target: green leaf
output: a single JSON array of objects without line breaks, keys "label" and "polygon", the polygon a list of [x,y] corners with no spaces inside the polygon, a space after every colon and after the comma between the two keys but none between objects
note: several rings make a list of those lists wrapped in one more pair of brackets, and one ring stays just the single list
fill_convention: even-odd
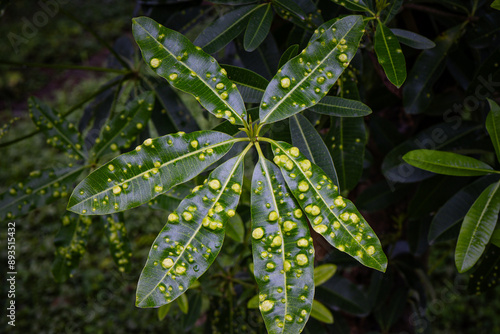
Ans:
[{"label": "green leaf", "polygon": [[332,0],[333,2],[346,8],[353,11],[370,12],[370,11],[369,7],[365,4],[363,0]]},{"label": "green leaf", "polygon": [[500,275],[500,249],[494,246],[490,246],[485,252],[484,256],[482,258],[481,262],[470,276],[468,287],[468,291],[469,293],[478,295],[487,291],[491,289],[495,289],[498,285],[500,283],[498,279]]},{"label": "green leaf", "polygon": [[450,198],[436,213],[432,221],[429,229],[428,240],[431,245],[436,242],[454,239],[458,238],[459,230],[459,224],[463,219],[475,201],[477,199],[487,186],[494,182],[497,182],[499,178],[498,175],[489,175],[480,178],[463,188]]},{"label": "green leaf", "polygon": [[[412,166],[404,161],[402,158],[405,154],[413,150],[426,148],[436,150],[447,150],[462,149],[473,145],[477,136],[475,132],[484,126],[463,122],[460,119],[460,124],[448,121],[431,126],[409,139],[400,144],[393,149],[386,155],[382,164],[382,171],[384,175],[388,180],[393,182],[408,183],[420,181],[436,175],[432,173]],[[380,129],[389,130],[384,127]],[[387,138],[388,141],[392,138]]]},{"label": "green leaf", "polygon": [[222,133],[211,131],[200,131],[188,134],[180,133],[147,140],[133,151],[119,156],[104,165],[92,173],[77,186],[73,192],[68,204],[68,210],[82,214],[108,214],[133,208],[149,201],[178,184],[183,183],[189,180],[226,154],[235,142],[240,141]]},{"label": "green leaf", "polygon": [[291,14],[300,20],[304,22],[306,15],[301,7],[293,0],[273,0],[272,3],[274,5],[282,8],[286,11],[285,15],[287,16]]},{"label": "green leaf", "polygon": [[265,158],[261,157],[254,171],[252,181],[251,207],[252,227],[252,248],[255,278],[259,287],[260,310],[264,319],[268,333],[300,333],[307,322],[311,308],[314,295],[313,267],[314,261],[314,249],[307,222],[303,213],[298,207],[289,192],[278,168]]},{"label": "green leaf", "polygon": [[495,172],[491,166],[476,159],[466,156],[450,152],[445,152],[441,151],[420,149],[422,150],[415,150],[407,153],[403,156],[403,160],[415,167],[440,174],[456,176],[476,176],[490,174]]},{"label": "green leaf", "polygon": [[336,184],[338,184],[337,174],[334,166],[332,158],[323,140],[309,120],[300,114],[296,114],[290,118],[290,129],[292,137],[292,144],[298,148],[311,162],[319,166],[332,181]]},{"label": "green leaf", "polygon": [[491,244],[496,245],[494,246],[500,247],[500,230],[499,226],[497,226],[492,235],[490,240]]},{"label": "green leaf", "polygon": [[70,157],[77,159],[85,159],[87,155],[83,150],[84,146],[82,138],[75,125],[62,117],[62,115],[56,112],[47,105],[35,97],[31,97],[28,101],[30,116],[38,129],[42,130],[47,139],[47,143],[68,153]]},{"label": "green leaf", "polygon": [[261,4],[259,5],[250,5],[238,7],[216,20],[199,35],[194,42],[194,44],[204,49],[208,53],[214,53],[220,50],[239,35],[247,25],[248,21],[257,10],[266,4]]},{"label": "green leaf", "polygon": [[486,127],[489,134],[495,150],[498,161],[500,161],[500,107],[497,103],[490,99],[488,99],[490,110],[486,120]]},{"label": "green leaf", "polygon": [[278,68],[280,69],[286,63],[291,59],[297,55],[299,46],[298,44],[293,44],[295,45],[291,45],[282,55],[279,62]]},{"label": "green leaf", "polygon": [[321,285],[330,279],[335,273],[338,267],[334,264],[324,264],[314,268],[314,280],[315,286],[319,286]]},{"label": "green leaf", "polygon": [[334,319],[332,314],[330,310],[324,306],[320,301],[314,300],[313,303],[311,313],[311,317],[312,317],[321,322],[329,324],[333,324],[334,323]]},{"label": "green leaf", "polygon": [[0,195],[0,221],[7,219],[12,219],[26,214],[31,210],[38,208],[51,203],[61,198],[67,198],[68,192],[72,187],[73,183],[82,172],[83,167],[75,167],[57,170],[53,169],[48,169],[40,171],[32,171],[29,176],[24,182],[20,182],[16,185],[12,185],[8,190]]},{"label": "green leaf", "polygon": [[315,112],[331,116],[346,117],[360,117],[368,115],[372,113],[372,110],[366,105],[359,101],[338,97],[329,96],[325,96],[318,104],[311,108]]},{"label": "green leaf", "polygon": [[323,236],[328,242],[341,251],[345,252],[366,266],[384,272],[388,263],[379,240],[369,225],[351,201],[339,196],[338,188],[319,167],[311,163],[299,150],[284,142],[273,142],[274,161],[280,166],[286,181],[293,194],[297,198],[300,205],[305,211],[315,231]]},{"label": "green leaf", "polygon": [[143,57],[146,63],[155,73],[164,78],[174,87],[195,96],[202,106],[217,117],[223,117],[237,124],[244,125],[246,114],[243,100],[235,85],[227,78],[226,73],[213,58],[198,47],[194,46],[185,36],[175,31],[166,28],[146,16],[133,19],[133,30],[134,36],[142,52]]},{"label": "green leaf", "polygon": [[101,216],[101,220],[103,224],[106,237],[108,241],[110,252],[120,272],[129,272],[131,263],[130,262],[132,255],[130,242],[127,235],[127,230],[124,223],[124,218],[122,214],[113,214],[115,215]]},{"label": "green leaf", "polygon": [[256,73],[250,70],[244,68],[223,64],[225,65],[221,65],[227,72],[228,78],[237,85],[238,90],[240,91],[244,101],[248,103],[259,103],[261,100],[266,88],[269,83],[267,79]]},{"label": "green leaf", "polygon": [[432,89],[435,82],[440,76],[445,67],[444,63],[449,52],[452,46],[459,38],[461,34],[461,26],[456,26],[446,31],[435,40],[436,47],[425,50],[421,53],[414,64],[412,69],[409,74],[407,82],[403,91],[403,102],[406,113],[413,114],[418,114],[424,112],[431,102],[432,93]]},{"label": "green leaf", "polygon": [[361,16],[347,16],[332,25],[322,34],[297,56],[285,64],[271,81],[266,90],[260,106],[260,116],[261,122],[272,123],[286,118],[318,103],[328,92],[348,65],[355,54],[364,31],[365,24]]},{"label": "green leaf", "polygon": [[189,310],[189,305],[187,296],[184,294],[183,294],[179,296],[176,301],[182,313],[187,314]]},{"label": "green leaf", "polygon": [[259,308],[259,295],[254,295],[247,303],[247,308],[250,309],[255,309]]},{"label": "green leaf", "polygon": [[214,3],[226,5],[241,5],[253,3],[257,2],[259,0],[213,0],[212,3]]},{"label": "green leaf", "polygon": [[109,150],[112,151],[117,151],[122,148],[129,148],[134,141],[137,135],[142,132],[150,117],[154,102],[154,96],[150,91],[142,94],[135,99],[129,102],[124,110],[118,113],[102,128],[100,136],[92,150],[92,156],[99,157]]},{"label": "green leaf", "polygon": [[173,304],[167,304],[158,308],[158,320],[162,321],[168,314],[172,305]]},{"label": "green leaf", "polygon": [[423,36],[410,31],[401,29],[394,28],[390,29],[394,35],[398,38],[399,42],[415,49],[430,49],[435,47],[437,45],[432,41]]},{"label": "green leaf", "polygon": [[147,262],[141,274],[138,284],[136,300],[136,307],[157,307],[172,301],[181,295],[206,271],[216,258],[223,243],[226,221],[234,214],[240,195],[243,176],[243,158],[249,147],[242,154],[229,160],[215,169],[203,185],[195,187],[192,193],[182,201],[176,211],[168,216],[168,221],[154,242],[149,254]]},{"label": "green leaf", "polygon": [[86,250],[89,229],[92,222],[91,217],[87,217],[69,213],[62,217],[62,226],[55,238],[54,242],[56,249],[55,259],[52,268],[52,273],[56,281],[63,282],[67,280],[78,266],[81,259]]},{"label": "green leaf", "polygon": [[330,130],[326,139],[326,144],[331,153],[335,165],[337,170],[338,184],[341,190],[352,190],[358,183],[363,171],[363,167],[367,137],[363,118],[354,118],[332,117]]},{"label": "green leaf", "polygon": [[491,7],[495,9],[500,10],[500,0],[494,0],[492,4],[491,3]]},{"label": "green leaf", "polygon": [[406,62],[400,45],[394,33],[379,20],[378,23],[375,35],[374,48],[379,62],[383,68],[389,80],[398,88],[403,84],[406,78]]},{"label": "green leaf", "polygon": [[382,11],[381,17],[386,17],[383,21],[384,24],[386,24],[392,20],[394,18],[401,8],[403,3],[403,0],[392,0],[390,4]]},{"label": "green leaf", "polygon": [[487,187],[474,203],[465,217],[462,225],[457,243],[455,254],[455,263],[458,270],[461,273],[468,271],[479,259],[483,253],[488,243],[495,228],[500,210],[500,181]]},{"label": "green leaf", "polygon": [[240,215],[236,213],[235,216],[231,217],[228,222],[226,226],[226,235],[232,239],[240,243],[244,242],[245,233],[245,229],[244,224]]},{"label": "green leaf", "polygon": [[266,37],[269,32],[273,18],[274,14],[270,2],[266,6],[260,7],[255,11],[253,13],[248,21],[247,29],[246,29],[244,37],[244,47],[246,51],[250,52],[255,50],[263,41]]},{"label": "green leaf", "polygon": [[149,204],[153,209],[157,209],[162,210],[169,212],[173,212],[184,198],[189,195],[192,189],[193,188],[191,184],[180,184],[170,189],[168,192],[167,192],[158,196],[152,200]]}]

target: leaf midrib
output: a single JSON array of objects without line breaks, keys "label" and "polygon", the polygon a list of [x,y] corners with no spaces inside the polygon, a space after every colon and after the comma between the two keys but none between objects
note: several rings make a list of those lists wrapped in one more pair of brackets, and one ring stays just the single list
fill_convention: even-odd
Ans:
[{"label": "leaf midrib", "polygon": [[468,244],[463,256],[461,266],[461,270],[463,270],[466,257],[468,257],[469,251],[478,229],[482,222],[485,214],[488,210],[489,206],[500,186],[500,182],[497,182],[495,187],[489,193],[487,197],[487,201],[481,212],[481,213],[477,222],[475,225],[474,229]]},{"label": "leaf midrib", "polygon": [[427,164],[434,166],[452,169],[453,170],[463,170],[468,171],[487,172],[488,174],[495,173],[500,173],[500,172],[493,170],[495,169],[488,170],[490,169],[475,168],[459,166],[459,167],[442,164],[435,161],[430,161],[423,159],[415,159],[410,158],[408,159],[414,162],[419,162]]},{"label": "leaf midrib", "polygon": [[[241,141],[246,141],[246,139],[238,138],[234,138],[228,140],[211,145],[204,147],[173,159],[166,162],[159,167],[154,167],[138,174],[128,179],[126,179],[120,182],[115,184],[111,187],[109,187],[89,197],[87,197],[83,200],[74,204],[71,208],[81,204],[92,200],[96,197],[111,190],[116,186],[120,186],[135,179],[140,177],[156,168],[159,170],[166,166],[178,161],[199,153],[208,149],[213,148],[227,144],[233,143]],[[170,189],[166,189],[167,192]]]},{"label": "leaf midrib", "polygon": [[[200,220],[199,225],[190,238],[177,258],[174,263],[166,272],[163,276],[154,287],[138,304],[139,305],[151,295],[162,281],[167,277],[169,272],[174,268],[181,258],[187,249],[187,245],[190,245],[192,241],[198,233],[203,225]],[[239,157],[233,166],[224,184],[215,200],[207,211],[207,214],[210,209],[214,208],[223,194],[235,171],[238,168],[241,161],[245,155],[246,151],[244,151]]]},{"label": "leaf midrib", "polygon": [[[283,102],[287,100],[290,95],[295,92],[297,88],[300,88],[304,81],[311,77],[316,71],[331,55],[333,52],[337,51],[339,43],[337,43],[335,47],[321,60],[319,64],[316,61],[316,65],[309,75],[306,76],[302,79],[287,93],[285,95],[282,99],[280,99],[278,103],[274,105],[267,114],[262,120],[261,123],[264,123],[278,108]],[[348,31],[343,35],[341,39],[344,39],[356,26],[359,21],[357,17],[356,21]],[[332,26],[339,22],[339,21],[332,25]],[[293,58],[294,59],[301,54]]]},{"label": "leaf midrib", "polygon": [[393,73],[396,78],[398,85],[400,82],[399,77],[395,67],[393,59],[391,53],[391,51],[388,45],[386,38],[384,28],[385,30],[385,26],[379,21],[379,25],[384,44],[385,45],[392,69]]},{"label": "leaf midrib", "polygon": [[[266,10],[256,30],[254,31],[256,32],[253,36],[249,42],[249,45],[251,45],[257,36],[257,33],[261,28],[263,24],[266,20],[266,16],[267,16],[270,9],[271,9],[271,5],[270,2],[267,6]],[[261,7],[260,5],[259,8]]]},{"label": "leaf midrib", "polygon": [[[278,222],[281,217],[280,211],[275,197],[274,195],[272,182],[269,176],[269,171],[266,164],[268,160],[261,158],[262,164],[261,162],[262,167],[265,171],[265,176],[267,183],[268,181],[269,188],[271,195],[272,200],[278,214]],[[284,271],[284,284],[285,290],[284,288],[285,300],[286,300],[285,305],[285,311],[283,317],[283,323],[285,324],[282,332],[286,334],[285,330],[286,322],[284,317],[287,313],[288,303],[288,289],[286,289],[287,285],[287,278],[286,271]],[[282,262],[284,267],[286,261],[285,256],[285,252],[284,245],[285,241],[283,240],[280,249],[281,247]],[[280,228],[281,235],[285,236],[281,229],[281,225],[278,224],[279,230]]]},{"label": "leaf midrib", "polygon": [[[225,104],[241,122],[241,124],[245,124],[245,122],[239,113],[225,100],[221,99],[219,95],[214,88],[210,85],[204,80],[202,78],[199,74],[195,77],[198,78],[204,85],[208,87],[217,98],[217,99]],[[179,63],[192,72],[197,73],[190,67],[184,62],[177,59],[173,53],[169,50],[160,42],[155,38],[154,38],[152,34],[139,23],[135,19],[135,23],[143,29],[151,38],[154,41],[159,45],[172,57]],[[240,93],[237,90],[238,94]]]},{"label": "leaf midrib", "polygon": [[344,223],[330,208],[323,196],[318,191],[314,185],[311,181],[305,174],[296,160],[277,142],[273,140],[273,144],[279,147],[284,154],[286,154],[289,159],[293,161],[293,162],[310,185],[310,188],[314,189],[318,197],[322,200],[326,207],[342,226],[344,229],[359,246],[364,250],[367,255],[371,258],[382,268],[384,268],[379,261],[374,257],[367,252],[365,248],[361,243],[357,241],[349,229],[347,229]]}]

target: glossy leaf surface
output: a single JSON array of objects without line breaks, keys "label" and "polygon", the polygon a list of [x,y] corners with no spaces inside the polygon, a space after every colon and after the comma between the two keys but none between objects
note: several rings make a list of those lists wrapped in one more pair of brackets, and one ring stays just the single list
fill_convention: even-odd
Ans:
[{"label": "glossy leaf surface", "polygon": [[83,168],[78,167],[74,168],[67,168],[59,170],[49,169],[41,171],[32,171],[26,181],[13,185],[4,193],[0,195],[0,220],[16,218],[25,214],[31,210],[51,203],[61,198],[66,198],[74,182],[82,172]]},{"label": "glossy leaf surface", "polygon": [[361,16],[347,16],[326,29],[322,34],[297,56],[284,65],[276,76],[272,79],[265,92],[260,108],[260,118],[262,122],[272,123],[286,118],[318,103],[327,93],[340,76],[356,53],[360,40],[364,33],[365,24]]},{"label": "glossy leaf surface", "polygon": [[134,36],[142,52],[143,57],[146,63],[155,73],[164,78],[174,87],[193,95],[203,107],[216,116],[220,118],[224,117],[234,123],[243,125],[246,117],[244,102],[235,84],[228,79],[226,73],[213,58],[198,47],[196,47],[182,34],[164,27],[148,17],[140,17],[133,20],[133,30]]},{"label": "glossy leaf surface", "polygon": [[308,320],[314,295],[314,284],[313,275],[314,253],[313,241],[310,235],[307,220],[289,192],[278,168],[268,160],[261,158],[255,168],[252,180],[251,212],[252,218],[252,249],[254,265],[254,274],[259,287],[259,307],[264,319],[268,333],[300,333]]},{"label": "glossy leaf surface", "polygon": [[340,196],[337,187],[318,166],[311,163],[299,150],[284,142],[274,142],[273,146],[274,160],[281,168],[286,182],[310,221],[315,231],[320,234],[331,244],[340,251],[345,252],[366,266],[381,271],[385,271],[387,264],[387,259],[382,249],[380,242],[370,226],[356,208],[352,202]]},{"label": "glossy leaf surface", "polygon": [[500,182],[496,182],[485,189],[472,206],[463,221],[456,247],[455,256],[455,263],[458,270],[461,273],[468,271],[479,259],[483,253],[487,244],[488,243],[495,228],[500,210]]},{"label": "glossy leaf surface", "polygon": [[189,195],[193,187],[189,184],[180,184],[170,189],[170,190],[165,193],[158,196],[153,199],[149,204],[153,209],[158,209],[170,212],[174,211],[185,197]]},{"label": "glossy leaf surface", "polygon": [[237,213],[232,217],[231,217],[226,225],[226,235],[232,239],[240,243],[244,243],[245,233],[245,227],[243,222],[242,219],[238,213]]},{"label": "glossy leaf surface", "polygon": [[394,28],[390,31],[398,38],[399,42],[415,49],[430,49],[435,47],[437,45],[432,41],[423,36],[415,33],[411,31],[400,29]]},{"label": "glossy leaf surface", "polygon": [[500,161],[500,107],[497,103],[492,100],[488,99],[490,110],[486,120],[486,127],[496,152],[497,160]]},{"label": "glossy leaf surface", "polygon": [[334,264],[326,264],[320,265],[314,268],[314,280],[315,286],[318,286],[324,283],[330,279],[335,273],[338,267]]},{"label": "glossy leaf surface", "polygon": [[298,52],[299,45],[297,44],[293,44],[284,52],[280,58],[279,64],[278,67],[279,69],[288,62],[288,61],[296,56]]},{"label": "glossy leaf surface", "polygon": [[311,317],[315,318],[321,322],[328,324],[332,324],[334,323],[334,319],[332,314],[330,310],[320,302],[318,300],[314,300],[311,313]]},{"label": "glossy leaf surface", "polygon": [[47,143],[68,153],[70,157],[77,159],[85,159],[87,153],[83,151],[83,140],[75,125],[62,117],[62,115],[56,112],[47,105],[35,97],[31,97],[28,102],[30,110],[30,116],[35,124],[45,135],[47,139]]},{"label": "glossy leaf surface", "polygon": [[307,118],[300,114],[296,114],[290,118],[290,129],[292,137],[292,144],[298,148],[311,162],[319,166],[332,181],[336,184],[338,184],[338,179],[332,158],[323,140],[312,124],[311,124]]},{"label": "glossy leaf surface", "polygon": [[345,117],[360,117],[368,115],[372,113],[372,110],[366,105],[359,101],[338,97],[329,96],[325,96],[320,102],[310,109],[318,113],[332,116]]},{"label": "glossy leaf surface", "polygon": [[198,36],[194,42],[194,44],[204,49],[208,53],[214,53],[220,50],[240,34],[247,25],[250,18],[259,8],[263,7],[263,5],[248,5],[239,7],[227,13],[215,21],[209,26]]},{"label": "glossy leaf surface", "polygon": [[118,267],[120,272],[129,272],[131,264],[130,260],[132,256],[130,241],[127,235],[127,230],[125,226],[123,214],[113,214],[115,215],[100,216],[104,229],[107,241],[108,241],[110,253]]},{"label": "glossy leaf surface", "polygon": [[406,62],[400,45],[397,38],[392,31],[388,28],[379,20],[378,23],[375,35],[374,48],[378,58],[378,62],[381,64],[389,80],[398,88],[403,84],[406,78]]},{"label": "glossy leaf surface", "polygon": [[203,185],[195,187],[192,193],[182,201],[176,211],[168,215],[168,222],[158,235],[150,251],[147,262],[141,274],[138,284],[136,302],[137,307],[157,307],[170,302],[174,300],[182,294],[206,271],[216,258],[221,248],[224,238],[226,221],[234,214],[240,195],[243,176],[243,161],[244,153],[229,160],[214,170]]},{"label": "glossy leaf surface", "polygon": [[350,10],[355,11],[360,11],[364,12],[365,11],[369,11],[369,7],[367,6],[363,0],[332,0],[335,4],[341,5]]},{"label": "glossy leaf surface", "polygon": [[365,127],[363,117],[354,118],[332,117],[330,130],[326,139],[326,144],[331,153],[337,171],[338,185],[341,190],[352,190],[358,183],[363,171],[363,162],[364,162],[366,138],[367,134]]},{"label": "glossy leaf surface", "polygon": [[201,131],[188,134],[180,133],[147,140],[131,152],[121,155],[102,166],[91,174],[76,187],[69,201],[68,210],[82,214],[106,214],[126,210],[140,205],[147,202],[178,184],[188,181],[216,161],[223,157],[237,140],[225,134],[211,131]]},{"label": "glossy leaf surface", "polygon": [[126,108],[117,115],[107,124],[103,128],[99,138],[92,149],[92,155],[99,157],[108,150],[113,151],[117,151],[122,148],[129,148],[138,134],[142,131],[150,118],[154,103],[154,97],[152,92],[142,94],[132,101],[127,104]]},{"label": "glossy leaf surface", "polygon": [[403,3],[403,0],[392,0],[389,5],[385,8],[384,9],[381,16],[383,17],[385,16],[384,21],[383,19],[384,24],[386,24],[392,20],[394,18],[401,8]]},{"label": "glossy leaf surface", "polygon": [[256,49],[264,40],[269,32],[273,18],[273,11],[270,2],[266,6],[260,7],[256,10],[253,13],[250,17],[244,37],[244,44],[245,50],[250,52]]},{"label": "glossy leaf surface", "polygon": [[67,280],[78,266],[81,259],[86,251],[89,228],[92,222],[91,217],[82,216],[71,213],[68,213],[62,217],[62,226],[55,238],[54,242],[56,249],[55,259],[52,268],[52,273],[56,281],[63,282]]},{"label": "glossy leaf surface", "polygon": [[493,168],[487,164],[473,158],[455,153],[431,150],[414,150],[404,155],[403,160],[416,167],[436,173],[445,175],[464,176],[476,176],[488,174],[494,172]]}]

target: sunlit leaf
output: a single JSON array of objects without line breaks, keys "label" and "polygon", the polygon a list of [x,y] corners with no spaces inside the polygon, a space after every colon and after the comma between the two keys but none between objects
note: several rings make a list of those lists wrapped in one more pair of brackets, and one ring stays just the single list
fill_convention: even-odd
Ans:
[{"label": "sunlit leaf", "polygon": [[247,28],[245,32],[244,39],[244,46],[246,51],[252,51],[256,49],[263,41],[266,37],[269,32],[273,18],[274,14],[270,3],[263,7],[259,7],[249,18]]},{"label": "sunlit leaf", "polygon": [[329,324],[333,324],[334,323],[334,319],[332,314],[330,310],[323,305],[323,304],[316,300],[314,300],[312,306],[311,317],[315,318],[321,322]]},{"label": "sunlit leaf", "polygon": [[92,222],[91,217],[82,216],[71,213],[68,213],[62,217],[62,226],[55,238],[54,242],[56,250],[55,259],[52,268],[52,273],[56,281],[63,282],[72,276],[72,274],[78,266],[81,259],[86,251],[89,228]]},{"label": "sunlit leaf", "polygon": [[330,27],[297,56],[284,65],[270,83],[265,91],[260,108],[260,121],[270,123],[284,119],[316,104],[325,96],[354,56],[357,50],[360,40],[364,33],[365,24],[361,16],[348,16],[336,22]]},{"label": "sunlit leaf", "polygon": [[233,216],[240,196],[243,176],[243,166],[242,161],[246,151],[241,154],[229,160],[215,169],[203,185],[195,187],[192,193],[182,201],[176,211],[168,215],[168,221],[153,243],[147,262],[141,274],[138,284],[136,302],[137,307],[157,307],[172,301],[184,293],[210,266],[218,255],[224,239],[225,225],[228,219]]},{"label": "sunlit leaf", "polygon": [[134,36],[142,52],[143,57],[146,63],[155,73],[164,78],[174,87],[193,95],[203,107],[216,116],[220,118],[224,117],[234,123],[244,125],[246,116],[244,102],[235,84],[228,79],[226,73],[213,58],[198,47],[196,47],[182,34],[164,27],[148,17],[133,18],[133,30]]},{"label": "sunlit leaf", "polygon": [[87,154],[82,150],[84,149],[83,140],[75,125],[62,117],[62,115],[56,112],[47,105],[35,97],[31,97],[28,102],[30,110],[30,116],[35,124],[45,135],[47,139],[47,143],[68,153],[70,157],[77,159],[85,159]]},{"label": "sunlit leaf", "polygon": [[458,176],[476,176],[489,174],[495,172],[492,167],[485,163],[476,159],[466,156],[450,152],[420,149],[409,152],[403,156],[403,160],[416,167],[429,171],[440,174]]},{"label": "sunlit leaf", "polygon": [[491,7],[495,9],[500,10],[500,0],[494,0],[492,4],[491,3]]},{"label": "sunlit leaf", "polygon": [[334,185],[331,179],[317,166],[311,163],[299,150],[284,142],[273,142],[274,160],[281,168],[286,182],[310,221],[315,231],[319,233],[331,244],[340,251],[345,252],[366,266],[381,271],[385,271],[387,264],[387,259],[382,249],[380,242],[372,229],[351,201],[339,196],[338,187]]},{"label": "sunlit leaf", "polygon": [[307,222],[303,213],[298,207],[289,192],[278,168],[262,156],[255,168],[252,180],[251,212],[252,218],[252,248],[255,278],[259,287],[260,310],[269,333],[300,333],[307,322],[311,308],[314,295],[313,267],[314,259],[314,249]]},{"label": "sunlit leaf", "polygon": [[149,92],[142,94],[132,101],[128,103],[125,109],[118,114],[107,124],[102,129],[100,136],[92,150],[92,155],[98,157],[108,150],[112,151],[116,151],[122,148],[129,148],[138,134],[143,130],[150,117],[154,101],[153,94]]},{"label": "sunlit leaf", "polygon": [[487,187],[474,203],[464,218],[457,243],[455,254],[455,263],[458,270],[461,273],[468,271],[479,259],[483,253],[488,243],[495,228],[500,210],[500,181]]},{"label": "sunlit leaf", "polygon": [[379,20],[378,23],[375,35],[374,48],[378,58],[378,62],[381,64],[389,80],[398,88],[403,84],[406,78],[406,62],[400,45],[394,33]]},{"label": "sunlit leaf", "polygon": [[147,140],[133,151],[120,155],[93,172],[76,187],[68,203],[68,210],[82,214],[106,214],[126,210],[140,205],[149,201],[178,184],[188,181],[216,161],[223,157],[236,141],[241,141],[222,133],[210,131],[201,131],[188,134],[180,133]]},{"label": "sunlit leaf", "polygon": [[314,268],[314,280],[315,286],[317,286],[321,285],[330,279],[335,273],[338,267],[334,264],[324,264],[318,266]]},{"label": "sunlit leaf", "polygon": [[16,218],[25,214],[32,210],[54,202],[59,199],[67,197],[73,183],[82,172],[84,167],[73,167],[75,168],[53,169],[49,169],[41,171],[32,171],[26,180],[10,187],[6,192],[0,194],[0,220]]},{"label": "sunlit leaf", "polygon": [[338,183],[337,173],[331,156],[326,145],[321,137],[309,120],[300,114],[296,114],[290,118],[290,129],[292,137],[292,144],[298,148],[311,162],[319,166],[332,181],[336,184]]}]

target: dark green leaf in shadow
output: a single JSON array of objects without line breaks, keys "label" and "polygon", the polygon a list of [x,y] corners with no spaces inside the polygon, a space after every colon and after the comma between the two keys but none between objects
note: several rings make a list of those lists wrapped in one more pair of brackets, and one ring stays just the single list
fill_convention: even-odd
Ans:
[{"label": "dark green leaf in shadow", "polygon": [[248,21],[247,29],[246,29],[244,37],[244,49],[250,52],[255,50],[264,40],[269,32],[274,15],[273,10],[270,3],[263,7],[259,7],[256,11],[255,10]]}]

